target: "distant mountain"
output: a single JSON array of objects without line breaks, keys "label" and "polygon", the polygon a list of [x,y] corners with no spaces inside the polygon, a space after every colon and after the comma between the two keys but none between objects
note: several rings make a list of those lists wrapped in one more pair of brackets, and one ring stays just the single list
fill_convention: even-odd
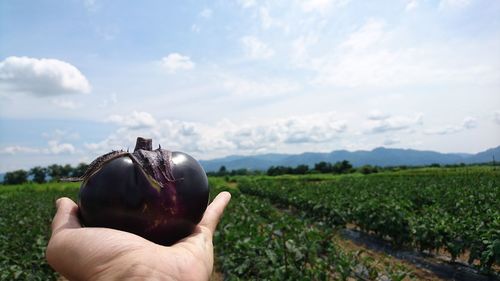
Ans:
[{"label": "distant mountain", "polygon": [[323,161],[333,163],[338,161],[347,160],[355,166],[369,165],[386,166],[408,165],[410,166],[429,165],[435,163],[442,164],[455,164],[464,163],[468,164],[477,163],[491,162],[494,156],[496,160],[500,162],[500,146],[476,154],[458,153],[443,153],[432,151],[425,151],[409,149],[397,149],[380,147],[369,151],[362,150],[356,151],[339,150],[328,153],[318,153],[308,152],[296,155],[290,154],[266,154],[250,156],[239,156],[235,155],[217,159],[200,161],[201,165],[208,171],[217,171],[221,166],[225,166],[229,170],[246,168],[252,170],[266,170],[271,166],[296,166],[301,164],[305,164],[311,167],[316,163]]}]

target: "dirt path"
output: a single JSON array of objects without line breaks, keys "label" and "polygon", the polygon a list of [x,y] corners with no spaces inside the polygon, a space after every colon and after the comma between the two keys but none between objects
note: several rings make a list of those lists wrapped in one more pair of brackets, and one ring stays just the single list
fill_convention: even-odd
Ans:
[{"label": "dirt path", "polygon": [[[375,255],[388,255],[407,264],[412,265],[415,269],[415,275],[423,277],[423,280],[445,280],[468,281],[499,281],[500,277],[492,275],[488,276],[479,273],[474,269],[464,264],[447,262],[441,259],[423,255],[414,251],[406,250],[401,250],[392,248],[389,243],[378,238],[350,229],[343,229],[340,235],[355,247],[359,247],[367,250]],[[437,279],[430,279],[431,272]]]}]

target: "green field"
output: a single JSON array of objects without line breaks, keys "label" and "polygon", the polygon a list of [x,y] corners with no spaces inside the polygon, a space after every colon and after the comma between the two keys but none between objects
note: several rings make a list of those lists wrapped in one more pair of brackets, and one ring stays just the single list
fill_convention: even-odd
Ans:
[{"label": "green field", "polygon": [[[383,239],[394,246],[429,253],[439,253],[464,262],[484,273],[498,271],[500,258],[500,172],[489,167],[449,169],[424,169],[366,175],[354,174],[342,176],[315,175],[270,177],[264,176],[218,177],[210,178],[212,196],[223,190],[229,190],[233,197],[215,235],[216,267],[220,277],[226,280],[374,280],[426,280],[412,266],[382,255],[375,255],[364,249],[348,247],[338,234],[338,229],[349,227]],[[0,186],[0,280],[50,280],[58,277],[44,261],[44,252],[50,232],[50,223],[55,210],[54,202],[58,197],[67,196],[76,199],[79,184],[48,183],[13,186]]]}]

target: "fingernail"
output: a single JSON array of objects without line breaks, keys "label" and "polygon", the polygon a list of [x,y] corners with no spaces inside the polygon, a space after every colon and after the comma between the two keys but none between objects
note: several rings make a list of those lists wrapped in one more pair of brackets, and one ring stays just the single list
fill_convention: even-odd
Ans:
[{"label": "fingernail", "polygon": [[59,207],[61,200],[61,198],[60,198],[56,200],[55,205],[56,203],[56,208],[60,208]]}]

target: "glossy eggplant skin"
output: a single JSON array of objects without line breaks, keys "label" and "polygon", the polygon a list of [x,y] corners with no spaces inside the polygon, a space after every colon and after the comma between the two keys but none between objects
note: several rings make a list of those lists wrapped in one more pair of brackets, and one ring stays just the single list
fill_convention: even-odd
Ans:
[{"label": "glossy eggplant skin", "polygon": [[[201,219],[208,203],[209,193],[208,181],[204,170],[194,158],[182,152],[172,152],[168,167],[172,170],[167,172],[174,177],[166,181],[156,181],[152,175],[147,174],[141,165],[134,159],[133,155],[125,154],[104,164],[100,169],[84,180],[80,189],[78,204],[82,223],[85,227],[107,227],[134,233],[156,243],[163,245],[170,245],[191,234]],[[153,153],[159,150],[146,152]]]}]

